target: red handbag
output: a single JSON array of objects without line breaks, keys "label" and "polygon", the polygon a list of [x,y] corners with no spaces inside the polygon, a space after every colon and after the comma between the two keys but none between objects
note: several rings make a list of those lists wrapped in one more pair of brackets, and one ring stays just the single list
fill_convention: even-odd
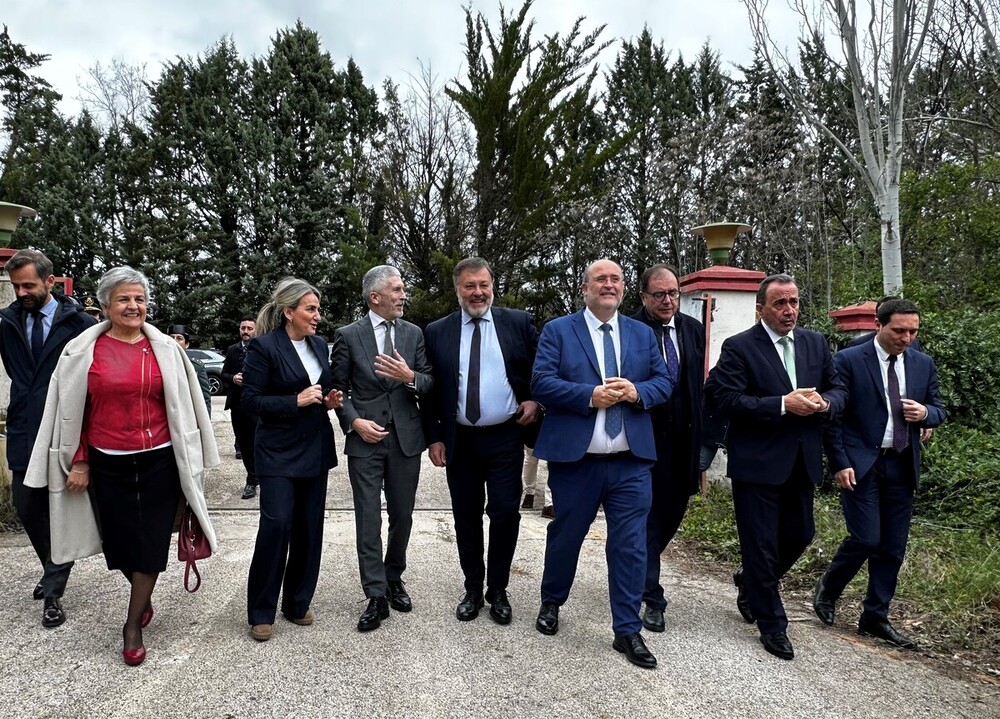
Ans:
[{"label": "red handbag", "polygon": [[[211,547],[200,524],[191,507],[187,504],[183,514],[178,536],[178,559],[186,563],[184,575],[184,586],[187,591],[192,593],[198,590],[201,584],[201,576],[196,564],[196,560],[209,558],[211,554]],[[190,577],[192,572],[195,577],[195,583],[192,589]]]}]

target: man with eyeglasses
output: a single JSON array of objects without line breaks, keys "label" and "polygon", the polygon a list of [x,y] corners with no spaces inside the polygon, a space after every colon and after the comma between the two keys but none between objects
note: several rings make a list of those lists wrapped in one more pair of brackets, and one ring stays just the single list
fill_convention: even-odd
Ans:
[{"label": "man with eyeglasses", "polygon": [[651,410],[657,460],[652,469],[652,502],[646,529],[647,560],[643,598],[645,605],[642,621],[646,629],[661,633],[665,628],[664,612],[669,601],[660,583],[661,555],[679,528],[690,498],[699,488],[699,459],[702,440],[702,411],[705,355],[704,326],[698,320],[678,312],[680,301],[679,283],[676,270],[667,264],[654,264],[643,273],[640,280],[642,308],[631,317],[649,326],[654,333],[674,388],[667,403]]}]

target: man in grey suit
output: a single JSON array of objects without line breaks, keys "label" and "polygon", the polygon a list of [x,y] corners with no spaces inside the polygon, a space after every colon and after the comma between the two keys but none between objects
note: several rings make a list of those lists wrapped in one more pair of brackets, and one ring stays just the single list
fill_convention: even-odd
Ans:
[{"label": "man in grey suit", "polygon": [[[384,264],[370,269],[363,278],[362,291],[370,310],[365,317],[336,331],[332,353],[333,386],[344,392],[344,404],[336,411],[346,436],[345,448],[355,507],[357,548],[362,585],[369,602],[358,623],[359,632],[374,630],[389,616],[389,607],[402,612],[412,611],[412,602],[402,582],[420,467],[420,455],[426,446],[417,398],[428,393],[434,385],[420,328],[402,319],[406,292],[398,269]],[[381,491],[384,487],[389,525],[384,557],[381,536]]]}]

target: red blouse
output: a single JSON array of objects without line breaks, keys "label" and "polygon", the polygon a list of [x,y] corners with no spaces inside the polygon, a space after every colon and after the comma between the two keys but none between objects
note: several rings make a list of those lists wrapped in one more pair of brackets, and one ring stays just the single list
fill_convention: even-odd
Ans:
[{"label": "red blouse", "polygon": [[73,461],[87,461],[87,445],[102,449],[130,452],[142,451],[170,443],[170,439],[161,373],[147,337],[131,344],[114,339],[105,334],[97,339],[94,349],[93,361],[88,374],[88,399],[81,445]]}]

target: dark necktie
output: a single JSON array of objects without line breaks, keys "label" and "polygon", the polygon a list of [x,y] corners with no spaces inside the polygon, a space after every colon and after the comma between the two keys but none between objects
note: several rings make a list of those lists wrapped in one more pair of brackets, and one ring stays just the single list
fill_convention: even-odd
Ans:
[{"label": "dark necktie", "polygon": [[890,355],[888,359],[887,386],[889,401],[893,422],[893,429],[892,446],[895,451],[902,451],[906,447],[908,442],[906,422],[904,416],[898,376],[895,368],[897,355]]},{"label": "dark necktie", "polygon": [[672,331],[676,329],[669,325],[663,325],[664,334],[663,335],[664,339],[665,359],[669,376],[672,382],[676,383],[679,373],[679,358],[671,336]]},{"label": "dark necktie", "polygon": [[33,323],[31,335],[31,349],[36,365],[40,363],[44,342],[44,336],[43,317],[40,311],[32,312]]},{"label": "dark necktie", "polygon": [[391,357],[393,355],[394,349],[391,332],[393,326],[393,322],[388,320],[384,320],[383,324],[385,328],[385,335],[383,349],[383,353]]},{"label": "dark necktie", "polygon": [[[604,323],[600,327],[604,335],[603,339],[605,374],[605,378],[618,377],[618,369],[613,342],[610,334],[611,328],[610,324]],[[610,438],[614,439],[621,433],[623,420],[621,405],[617,403],[605,409],[605,431]]]},{"label": "dark necktie", "polygon": [[474,329],[472,335],[470,348],[469,369],[466,397],[466,417],[471,424],[475,425],[481,416],[480,397],[481,336],[480,327],[481,318],[472,318]]}]

